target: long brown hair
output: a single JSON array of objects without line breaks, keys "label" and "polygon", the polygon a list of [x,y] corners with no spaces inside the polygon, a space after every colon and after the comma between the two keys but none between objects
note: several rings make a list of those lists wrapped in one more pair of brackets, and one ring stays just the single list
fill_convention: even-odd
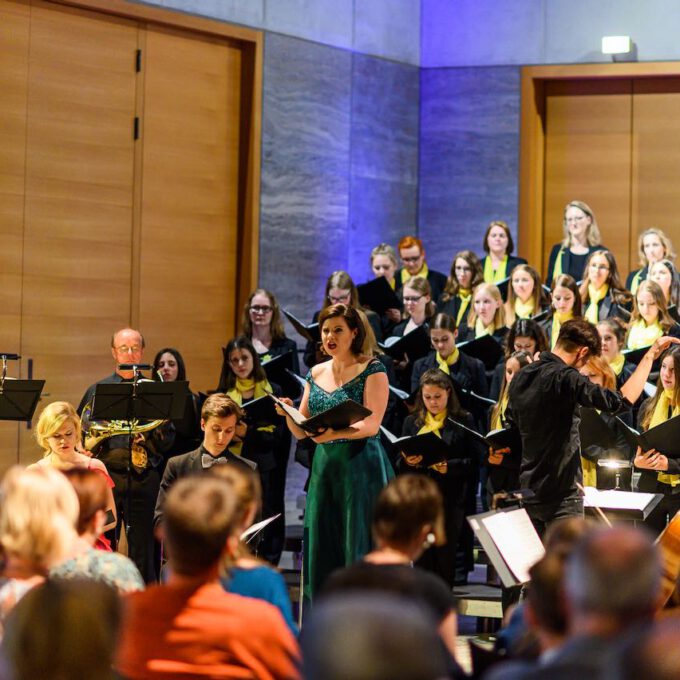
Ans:
[{"label": "long brown hair", "polygon": [[546,300],[539,274],[534,268],[527,264],[519,264],[513,268],[510,277],[510,281],[508,287],[508,297],[505,306],[506,325],[512,325],[516,317],[514,308],[517,297],[512,286],[512,279],[516,272],[524,271],[533,279],[534,287],[531,295],[534,305],[534,314],[539,313],[542,307],[546,305]]},{"label": "long brown hair", "polygon": [[252,323],[250,317],[250,309],[253,298],[257,295],[264,295],[269,299],[269,303],[272,309],[272,317],[270,323],[270,331],[272,340],[280,340],[286,338],[279,305],[273,293],[263,288],[258,288],[251,293],[244,306],[241,321],[242,331],[245,336],[252,339]]},{"label": "long brown hair", "polygon": [[[640,411],[640,416],[639,421],[640,425],[640,429],[645,430],[649,429],[650,422],[656,407],[664,390],[663,384],[660,375],[656,385],[656,391],[655,396],[645,401]],[[660,358],[660,364],[667,358],[671,357],[673,361],[675,380],[673,400],[676,405],[680,403],[680,348],[674,347],[665,351]]]},{"label": "long brown hair", "polygon": [[438,368],[433,368],[426,371],[421,377],[419,383],[419,388],[416,399],[415,410],[416,415],[415,425],[420,428],[425,422],[427,411],[422,396],[422,388],[426,385],[437,387],[448,393],[447,410],[447,417],[464,418],[467,416],[467,412],[463,410],[454,389],[451,378]]},{"label": "long brown hair", "polygon": [[586,239],[589,246],[599,246],[601,242],[601,237],[599,227],[594,213],[590,206],[584,202],[579,200],[572,200],[565,206],[563,216],[563,226],[564,238],[561,244],[563,248],[569,248],[571,245],[571,236],[569,232],[566,217],[566,212],[571,206],[579,209],[591,219],[591,223],[586,234]]},{"label": "long brown hair", "polygon": [[[431,297],[431,289],[428,279],[422,276],[417,276],[411,278],[405,282],[402,288],[402,292],[407,287],[412,289],[419,293],[422,297],[426,295],[430,297],[430,300],[427,304],[425,310],[425,319],[429,318],[436,312],[436,307],[434,302]],[[407,311],[404,311],[404,319],[408,319],[410,316]]]},{"label": "long brown hair", "polygon": [[584,271],[584,277],[580,289],[581,300],[584,306],[589,302],[589,295],[588,291],[589,281],[589,269],[592,259],[596,256],[603,256],[607,261],[609,268],[609,274],[606,282],[609,286],[609,293],[613,301],[618,304],[626,304],[631,302],[632,296],[624,287],[619,276],[617,264],[614,256],[609,250],[603,249],[592,252],[587,260]]},{"label": "long brown hair", "polygon": [[219,392],[226,392],[234,388],[236,384],[237,377],[231,367],[230,360],[230,354],[236,350],[242,350],[246,351],[251,355],[253,362],[253,370],[250,377],[256,382],[261,382],[267,379],[266,373],[262,367],[259,356],[252,344],[251,340],[244,335],[241,335],[231,340],[223,350],[223,361],[219,384],[217,390]]},{"label": "long brown hair", "polygon": [[[505,370],[503,372],[503,377],[497,403],[493,406],[491,413],[491,422],[493,423],[498,416],[504,399],[508,390],[508,385]],[[511,359],[517,360],[520,367],[520,370],[531,363],[531,357],[529,353],[522,350],[513,352],[506,358],[506,362]]]},{"label": "long brown hair", "polygon": [[444,290],[441,297],[441,301],[445,302],[453,298],[459,293],[460,287],[455,272],[455,266],[458,259],[464,260],[470,267],[472,271],[471,289],[473,289],[478,285],[483,282],[483,270],[481,262],[475,253],[469,250],[464,250],[457,252],[452,261],[450,272],[446,282]]},{"label": "long brown hair", "polygon": [[[561,287],[566,288],[574,294],[574,305],[572,311],[574,317],[581,317],[583,305],[582,304],[581,293],[575,279],[570,274],[562,274],[553,280],[552,289],[552,294],[557,287]],[[551,304],[551,311],[550,316],[554,315],[555,309]]]},{"label": "long brown hair", "polygon": [[666,300],[662,289],[656,282],[649,280],[644,280],[639,285],[634,296],[634,306],[630,321],[631,325],[642,319],[639,309],[637,299],[638,295],[642,292],[647,292],[651,294],[658,308],[658,315],[657,320],[665,335],[675,324],[675,321],[668,312]]},{"label": "long brown hair", "polygon": [[506,222],[499,220],[494,220],[488,225],[483,238],[483,250],[490,255],[490,249],[488,243],[488,238],[493,227],[499,227],[503,229],[508,239],[508,242],[505,254],[506,256],[511,254],[514,249],[514,242],[509,228]]},{"label": "long brown hair", "polygon": [[329,296],[331,288],[336,288],[350,292],[350,301],[348,304],[357,309],[361,309],[359,302],[358,290],[351,277],[346,271],[340,270],[336,270],[328,277],[325,288],[324,299],[322,303],[322,310],[332,304]]}]

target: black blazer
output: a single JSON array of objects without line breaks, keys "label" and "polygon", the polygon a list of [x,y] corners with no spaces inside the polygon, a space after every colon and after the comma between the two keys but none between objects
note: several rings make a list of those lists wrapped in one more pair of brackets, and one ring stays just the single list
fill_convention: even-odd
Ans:
[{"label": "black blazer", "polygon": [[[618,303],[614,301],[609,290],[607,294],[603,299],[598,302],[598,320],[602,321],[609,318],[616,317],[627,323],[630,315],[625,312],[630,312],[631,304],[627,303]],[[583,315],[584,317],[590,302],[583,302]],[[627,311],[623,312],[622,313],[622,309]]]},{"label": "black blazer", "polygon": [[648,272],[648,266],[643,267],[643,268],[636,270],[630,272],[626,279],[625,286],[632,294],[632,285],[635,278],[639,273],[639,277],[638,281],[641,282],[647,278]]},{"label": "black blazer", "polygon": [[[480,396],[488,396],[488,387],[484,365],[480,360],[468,356],[461,352],[458,360],[450,369],[450,375],[454,382],[454,386],[473,391]],[[418,360],[414,364],[411,379],[411,394],[418,390],[421,376],[429,369],[437,368],[436,353],[433,351],[427,356]]]},{"label": "black blazer", "polygon": [[[456,295],[445,301],[443,301],[441,295],[437,302],[436,308],[438,313],[443,313],[447,314],[456,320],[461,306],[461,299]],[[472,305],[472,299],[471,299],[462,317],[458,326],[459,334],[467,332],[467,317]]]},{"label": "black blazer", "polygon": [[[571,275],[577,282],[583,280],[584,272],[576,263],[576,256],[573,256],[568,246],[562,253],[562,273]],[[546,280],[546,284],[551,288],[558,254],[562,248],[561,242],[553,246],[549,258],[548,270]],[[588,246],[588,251],[585,256],[587,261],[588,256],[593,252],[600,250],[606,250],[607,248],[601,244],[596,246]]]},{"label": "black blazer", "polygon": [[[161,521],[166,494],[175,481],[188,476],[204,474],[205,470],[202,466],[201,458],[203,453],[208,453],[201,444],[196,450],[180,455],[172,457],[168,461],[161,481],[156,503],[153,522],[155,527]],[[242,465],[247,467],[251,467],[238,457],[227,450],[219,456],[228,460],[228,464]]]},{"label": "black blazer", "polygon": [[[527,264],[527,260],[518,256],[508,255],[508,259],[506,267],[506,276],[509,277],[515,267],[521,264]],[[482,268],[484,271],[486,260],[491,256],[487,255],[481,259]]]}]

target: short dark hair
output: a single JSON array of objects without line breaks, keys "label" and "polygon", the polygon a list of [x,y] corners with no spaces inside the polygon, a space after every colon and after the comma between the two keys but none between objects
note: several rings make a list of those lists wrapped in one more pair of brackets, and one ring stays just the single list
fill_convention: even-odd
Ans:
[{"label": "short dark hair", "polygon": [[548,553],[530,568],[529,573],[531,579],[527,587],[527,601],[532,610],[537,621],[542,628],[554,634],[564,634],[567,630],[567,618],[562,596],[565,556],[557,553]]},{"label": "short dark hair", "polygon": [[443,503],[441,494],[434,481],[422,475],[412,474],[403,474],[394,479],[379,493],[374,510],[372,527],[374,536],[397,548],[406,546],[414,540],[426,525],[430,524],[438,544],[444,541],[443,512]]},{"label": "short dark hair", "polygon": [[167,496],[162,521],[165,545],[171,567],[176,573],[189,576],[194,576],[206,571],[217,564],[223,553],[228,537],[233,533],[236,523],[236,505],[234,495],[228,484],[223,480],[213,476],[185,477],[174,483]]},{"label": "short dark hair", "polygon": [[569,352],[575,352],[582,348],[587,348],[590,356],[599,356],[601,353],[601,340],[599,335],[595,326],[588,321],[582,318],[580,319],[572,319],[567,321],[561,325],[556,345]]},{"label": "short dark hair", "polygon": [[201,409],[201,418],[206,422],[210,417],[225,418],[234,415],[239,421],[243,416],[243,412],[238,404],[225,394],[221,393],[214,393],[206,399]]},{"label": "short dark hair", "polygon": [[507,223],[501,220],[493,220],[488,226],[483,238],[483,248],[485,252],[490,253],[490,249],[488,244],[488,240],[490,232],[493,227],[499,227],[504,230],[508,239],[508,244],[506,250],[506,255],[509,255],[513,252],[514,246],[513,238]]},{"label": "short dark hair", "polygon": [[352,306],[340,303],[338,304],[330,305],[322,310],[319,316],[319,328],[321,331],[326,320],[333,318],[343,318],[351,331],[358,331],[351,344],[350,350],[356,356],[361,355],[366,335],[366,330],[363,322],[357,310]]},{"label": "short dark hair", "polygon": [[518,318],[512,325],[507,335],[506,346],[506,359],[515,351],[514,344],[517,337],[529,337],[536,343],[536,352],[543,352],[548,350],[548,338],[543,328],[535,320],[531,319]]}]

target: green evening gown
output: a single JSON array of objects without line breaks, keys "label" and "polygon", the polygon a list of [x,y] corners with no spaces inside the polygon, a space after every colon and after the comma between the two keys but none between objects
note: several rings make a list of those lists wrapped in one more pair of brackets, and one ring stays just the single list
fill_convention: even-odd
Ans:
[{"label": "green evening gown", "polygon": [[[351,441],[343,439],[317,445],[314,455],[304,520],[304,599],[309,604],[328,575],[336,569],[354,563],[371,550],[371,525],[374,503],[380,491],[395,474],[378,436]],[[310,371],[307,376],[310,387],[308,406],[310,415],[315,415],[347,399],[364,404],[364,389],[367,378],[374,373],[386,372],[384,366],[377,359],[368,365],[365,370],[348,383],[329,393],[315,383]]]}]

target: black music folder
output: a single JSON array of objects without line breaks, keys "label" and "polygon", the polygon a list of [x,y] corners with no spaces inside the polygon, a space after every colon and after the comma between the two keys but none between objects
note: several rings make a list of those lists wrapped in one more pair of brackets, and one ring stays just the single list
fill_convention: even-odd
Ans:
[{"label": "black music folder", "polygon": [[519,431],[515,428],[501,428],[491,431],[484,435],[452,418],[448,418],[450,422],[470,435],[485,445],[495,450],[509,449],[513,453],[521,452],[522,448],[521,437]]},{"label": "black music folder", "polygon": [[320,342],[320,330],[318,322],[314,322],[306,325],[290,313],[282,309],[283,313],[293,326],[298,333],[307,340],[313,343]]},{"label": "black music folder", "polygon": [[24,380],[5,378],[0,385],[0,420],[19,421],[24,421],[28,422],[32,419],[46,380]]},{"label": "black music folder", "polygon": [[624,357],[626,362],[629,362],[638,365],[643,357],[648,352],[652,345],[636,349],[625,349],[621,351]]},{"label": "black music folder", "polygon": [[486,335],[457,344],[458,349],[465,354],[482,361],[488,370],[492,370],[496,366],[503,356],[503,350],[501,345],[492,335]]},{"label": "black music folder", "polygon": [[424,467],[428,467],[435,464],[443,462],[453,457],[453,450],[443,439],[432,432],[410,436],[398,437],[381,425],[381,430],[385,435],[391,447],[398,452],[403,452],[406,456],[421,455],[424,459],[418,464]]},{"label": "black music folder", "polygon": [[326,429],[342,430],[371,415],[372,411],[360,404],[350,399],[344,401],[314,416],[307,418],[297,409],[284,403],[274,395],[268,395],[281,407],[284,412],[290,416],[297,426],[310,433],[315,434]]},{"label": "black music folder", "polygon": [[598,445],[605,449],[615,448],[616,442],[616,433],[611,430],[607,424],[594,408],[580,408],[580,419],[579,432],[582,445],[588,446],[593,444]]},{"label": "black music folder", "polygon": [[635,450],[640,446],[643,452],[654,449],[667,457],[676,459],[680,458],[680,416],[676,416],[644,432],[640,432],[628,426],[619,419],[623,426],[623,434],[630,446]]},{"label": "black music folder", "polygon": [[301,390],[300,383],[295,379],[295,375],[292,371],[292,366],[293,352],[289,351],[281,355],[273,357],[267,361],[262,363],[262,366],[270,383],[275,383],[280,387],[283,395],[292,399],[295,399],[300,396]]},{"label": "black music folder", "polygon": [[244,412],[248,424],[252,426],[263,424],[271,425],[278,422],[278,416],[275,410],[275,403],[267,396],[263,396],[244,403],[241,407]]},{"label": "black music folder", "polygon": [[398,360],[402,360],[405,354],[412,362],[427,355],[432,350],[429,334],[424,325],[422,325],[402,336],[391,336],[379,345],[387,354]]},{"label": "black music folder", "polygon": [[397,295],[385,278],[381,276],[356,287],[361,305],[370,309],[380,315],[384,314],[387,309],[395,309],[400,310],[402,307],[402,303]]},{"label": "black music folder", "polygon": [[410,405],[414,405],[418,392],[418,390],[410,394],[403,390],[390,384],[389,389],[397,398]]}]

